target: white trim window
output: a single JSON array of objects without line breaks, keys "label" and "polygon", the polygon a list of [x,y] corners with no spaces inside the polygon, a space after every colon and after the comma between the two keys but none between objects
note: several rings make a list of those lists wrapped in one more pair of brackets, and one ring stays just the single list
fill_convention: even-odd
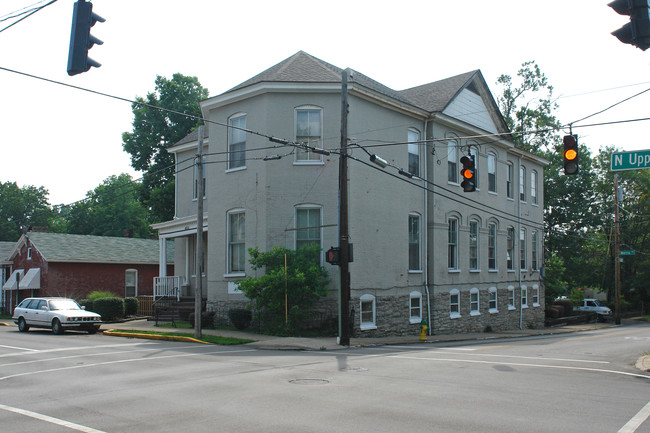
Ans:
[{"label": "white trim window", "polygon": [[488,305],[489,309],[489,313],[494,314],[494,313],[498,313],[498,292],[496,287],[491,287],[488,289],[489,297]]},{"label": "white trim window", "polygon": [[479,222],[475,220],[471,220],[469,226],[469,267],[470,271],[479,271]]},{"label": "white trim window", "polygon": [[515,302],[515,291],[514,286],[508,286],[507,290],[508,292],[508,310],[514,310],[516,309]]},{"label": "white trim window", "polygon": [[488,270],[497,270],[497,234],[497,224],[492,222],[488,224]]},{"label": "white trim window", "polygon": [[458,218],[449,218],[448,223],[448,270],[459,270],[458,263]]},{"label": "white trim window", "polygon": [[515,243],[514,235],[515,237],[514,227],[510,226],[511,227],[507,227],[507,233],[506,258],[507,270],[511,271],[514,270],[514,241]]},{"label": "white trim window", "polygon": [[532,288],[532,297],[533,307],[538,307],[540,306],[539,297],[539,287],[536,283]]},{"label": "white trim window", "polygon": [[537,186],[538,180],[537,171],[533,170],[531,170],[530,177],[530,189],[531,203],[537,205],[538,203],[537,190]]},{"label": "white trim window", "polygon": [[242,210],[228,212],[228,237],[227,274],[244,274],[245,270],[246,257],[245,238],[245,212]]},{"label": "white trim window", "polygon": [[28,248],[27,249],[27,260],[32,260],[32,248],[30,247]]},{"label": "white trim window", "polygon": [[521,307],[524,308],[528,308],[528,289],[526,285],[522,285],[521,288]]},{"label": "white trim window", "polygon": [[125,297],[138,297],[138,271],[135,269],[127,269],[125,272]]},{"label": "white trim window", "polygon": [[535,271],[539,269],[538,266],[538,232],[536,231],[532,231],[531,236],[531,269]]},{"label": "white trim window", "polygon": [[312,244],[316,244],[322,248],[322,230],[321,207],[317,205],[303,205],[296,207],[295,213],[296,228],[295,235],[295,249],[297,250],[305,246]]},{"label": "white trim window", "polygon": [[[296,143],[303,144],[312,148],[322,149],[323,145],[323,139],[322,135],[323,127],[323,111],[320,107],[308,106],[295,108],[295,131]],[[297,148],[295,155],[295,162],[300,163],[313,163],[322,161],[322,155],[311,150],[302,148]]]},{"label": "white trim window", "polygon": [[520,242],[520,269],[522,270],[526,270],[527,263],[526,238],[526,231],[523,227],[520,230],[519,244]]},{"label": "white trim window", "polygon": [[420,323],[422,320],[422,293],[418,291],[411,291],[409,298],[409,319],[411,324]]},{"label": "white trim window", "polygon": [[514,178],[514,166],[513,162],[508,161],[506,167],[506,192],[507,198],[513,199],[514,197],[514,190],[513,186]]},{"label": "white trim window", "polygon": [[477,288],[472,288],[470,291],[470,315],[473,316],[480,315],[480,298],[479,289]]},{"label": "white trim window", "polygon": [[[193,200],[196,200],[198,197],[199,186],[198,179],[198,165],[195,160],[193,171]],[[202,173],[203,189],[203,198],[205,198],[207,193],[206,172],[206,158],[204,155],[202,159],[203,161]]]},{"label": "white trim window", "polygon": [[519,183],[520,201],[525,202],[526,200],[526,170],[525,166],[521,165],[520,167],[519,174]]},{"label": "white trim window", "polygon": [[228,119],[228,170],[242,169],[246,167],[246,114],[237,114]]},{"label": "white trim window", "polygon": [[459,173],[458,166],[457,149],[457,145],[456,141],[452,140],[447,140],[447,150],[448,172],[448,182],[456,184],[458,183],[458,177]]},{"label": "white trim window", "polygon": [[359,307],[360,315],[360,330],[371,330],[377,328],[376,323],[376,301],[375,296],[369,294],[365,294],[360,297],[360,303]]},{"label": "white trim window", "polygon": [[421,271],[420,248],[420,215],[411,213],[408,217],[408,234],[409,238],[408,263],[408,271]]},{"label": "white trim window", "polygon": [[493,193],[497,193],[497,185],[496,178],[497,180],[496,167],[496,154],[489,152],[487,158],[488,182],[488,191]]},{"label": "white trim window", "polygon": [[420,175],[420,132],[413,128],[409,128],[407,135],[408,149],[408,172],[413,175],[419,177]]},{"label": "white trim window", "polygon": [[452,289],[450,292],[450,318],[461,318],[460,307],[460,293],[458,289]]}]

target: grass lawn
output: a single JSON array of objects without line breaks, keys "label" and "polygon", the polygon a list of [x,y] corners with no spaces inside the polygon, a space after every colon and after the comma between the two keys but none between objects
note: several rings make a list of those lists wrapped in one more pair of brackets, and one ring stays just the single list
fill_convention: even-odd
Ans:
[{"label": "grass lawn", "polygon": [[[207,343],[221,345],[233,345],[250,343],[256,340],[244,339],[203,334],[199,340]],[[194,334],[177,332],[151,331],[129,330],[118,330],[122,333],[145,334],[152,335],[173,336],[194,338]]]}]

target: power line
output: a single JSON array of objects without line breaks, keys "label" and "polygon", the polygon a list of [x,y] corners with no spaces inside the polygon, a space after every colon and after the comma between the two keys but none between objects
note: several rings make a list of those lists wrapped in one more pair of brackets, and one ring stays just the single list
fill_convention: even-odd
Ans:
[{"label": "power line", "polygon": [[[0,22],[5,21],[9,19],[18,17],[22,15],[26,15],[25,16],[0,30],[0,33],[15,25],[24,20],[48,6],[54,3],[59,0],[51,0],[50,2],[42,6],[35,8],[30,9],[24,12],[18,13],[12,16],[6,16],[6,18],[0,19]],[[31,6],[27,6],[25,9]],[[39,3],[34,3],[37,4]]]}]

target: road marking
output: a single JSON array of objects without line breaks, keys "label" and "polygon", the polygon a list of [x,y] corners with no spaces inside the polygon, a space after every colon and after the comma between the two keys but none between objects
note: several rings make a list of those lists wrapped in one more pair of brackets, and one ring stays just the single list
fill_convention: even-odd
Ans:
[{"label": "road marking", "polygon": [[585,367],[567,366],[558,366],[542,364],[529,364],[525,363],[503,362],[490,361],[447,358],[427,358],[411,356],[397,355],[388,355],[388,357],[428,361],[444,361],[449,362],[449,361],[481,364],[502,365],[529,367],[533,367],[557,369],[575,370],[616,374],[642,378],[646,379],[650,379],[650,376],[613,370],[601,369]]},{"label": "road marking", "polygon": [[[0,345],[0,347],[5,348],[20,350],[25,351],[31,351],[35,352],[39,350],[38,349],[34,349],[19,347],[3,345]],[[14,354],[9,354],[11,355],[2,355],[5,356],[11,356]]]},{"label": "road marking", "polygon": [[[80,350],[86,350],[116,347],[126,347],[142,345],[147,345],[160,344],[157,342],[142,342],[140,343],[127,343],[106,345],[86,346],[71,347],[48,349],[39,349],[17,348],[22,350],[29,351],[29,353],[37,352],[40,353],[49,353],[69,351]],[[13,354],[6,354],[0,355],[0,359],[1,358],[20,356],[26,355],[28,353],[15,353]]]},{"label": "road marking", "polygon": [[90,427],[84,426],[67,421],[45,415],[30,411],[0,404],[0,409],[18,414],[30,417],[56,425],[65,427],[82,432],[89,433],[105,433],[105,432]]},{"label": "road marking", "polygon": [[649,402],[616,433],[632,433],[636,431],[645,421],[650,415],[650,402]]}]

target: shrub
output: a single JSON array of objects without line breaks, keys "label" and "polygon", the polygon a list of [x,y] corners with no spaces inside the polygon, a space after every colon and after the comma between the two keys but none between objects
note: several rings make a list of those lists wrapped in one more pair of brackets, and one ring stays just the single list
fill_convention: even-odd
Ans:
[{"label": "shrub", "polygon": [[545,313],[547,318],[556,319],[562,316],[564,312],[564,307],[560,305],[552,305],[547,308]]},{"label": "shrub", "polygon": [[105,298],[95,299],[93,307],[94,311],[102,316],[102,320],[105,321],[115,320],[124,317],[124,300],[121,298],[111,297],[113,298]]},{"label": "shrub", "polygon": [[85,307],[85,310],[94,312],[94,300],[88,299],[82,299],[78,301],[78,302],[80,306]]},{"label": "shrub", "polygon": [[250,310],[241,308],[233,308],[228,311],[228,316],[231,322],[237,329],[241,330],[245,329],[249,327],[252,320],[252,313]]},{"label": "shrub", "polygon": [[138,299],[134,297],[129,297],[124,299],[124,303],[125,315],[127,317],[136,315],[138,310]]},{"label": "shrub", "polygon": [[114,298],[117,296],[113,293],[108,291],[92,291],[88,296],[88,300],[93,300],[105,298]]},{"label": "shrub", "polygon": [[561,314],[561,316],[567,316],[572,314],[573,310],[573,303],[571,300],[565,299],[559,299],[554,301],[553,305],[556,306],[561,306],[563,310]]},{"label": "shrub", "polygon": [[[214,324],[216,312],[212,311],[201,312],[201,328],[214,328]],[[195,313],[193,312],[188,315],[188,320],[191,326],[194,327],[195,321]]]}]

